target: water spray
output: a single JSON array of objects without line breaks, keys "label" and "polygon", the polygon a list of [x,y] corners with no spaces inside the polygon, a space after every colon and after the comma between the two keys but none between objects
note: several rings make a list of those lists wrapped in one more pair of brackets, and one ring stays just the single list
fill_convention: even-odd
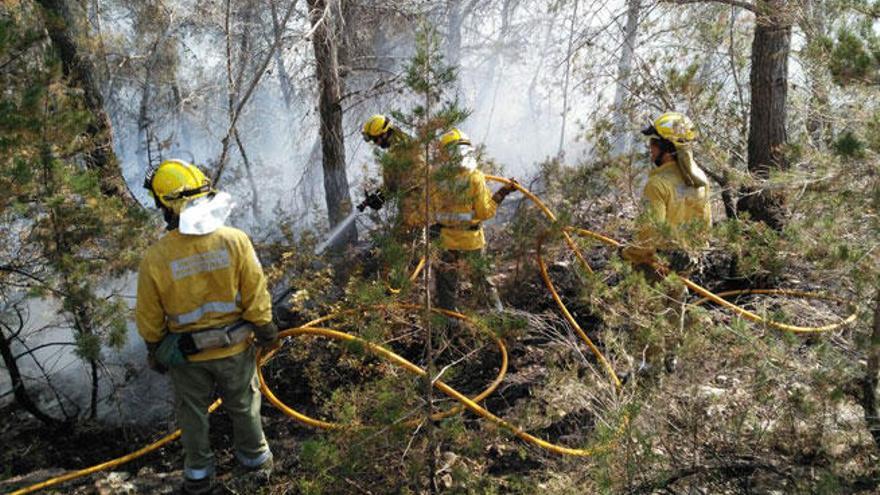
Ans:
[{"label": "water spray", "polygon": [[314,253],[319,256],[322,253],[329,247],[334,245],[343,232],[345,232],[355,219],[369,207],[374,210],[379,210],[384,204],[385,200],[383,192],[380,189],[372,192],[365,192],[365,198],[361,203],[356,206],[356,210],[351,212],[346,218],[339,222],[327,236],[325,240],[316,246]]}]

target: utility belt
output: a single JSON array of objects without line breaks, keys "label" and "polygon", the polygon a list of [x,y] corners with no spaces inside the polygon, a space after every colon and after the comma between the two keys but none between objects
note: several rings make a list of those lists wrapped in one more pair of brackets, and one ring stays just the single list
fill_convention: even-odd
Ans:
[{"label": "utility belt", "polygon": [[206,350],[229,347],[242,342],[248,338],[253,332],[253,324],[244,320],[240,320],[223,327],[205,329],[181,334],[179,345],[182,352],[186,355],[195,354]]},{"label": "utility belt", "polygon": [[239,320],[223,327],[206,329],[184,333],[167,333],[160,343],[156,351],[156,358],[159,362],[167,367],[188,363],[187,356],[199,353],[207,350],[231,347],[244,341],[253,333],[253,324],[244,320]]},{"label": "utility belt", "polygon": [[701,260],[699,256],[695,256],[683,250],[677,249],[658,249],[657,254],[663,257],[667,260],[669,268],[681,275],[687,275],[701,271]]},{"label": "utility belt", "polygon": [[464,231],[477,231],[481,229],[481,224],[470,224],[454,225],[439,223],[434,223],[429,228],[429,239],[433,241],[439,238],[442,229],[448,229]]},{"label": "utility belt", "polygon": [[441,228],[464,231],[477,231],[481,229],[481,223],[463,224],[449,224],[439,223],[434,225],[436,225],[438,229]]}]

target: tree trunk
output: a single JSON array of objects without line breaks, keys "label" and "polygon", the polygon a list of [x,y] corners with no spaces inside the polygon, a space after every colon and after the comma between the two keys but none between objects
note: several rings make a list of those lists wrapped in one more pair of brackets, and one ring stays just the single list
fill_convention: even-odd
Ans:
[{"label": "tree trunk", "polygon": [[99,386],[98,365],[96,360],[92,359],[89,362],[91,373],[91,386],[89,419],[93,420],[97,419],[97,411],[99,391]]},{"label": "tree trunk", "polygon": [[[788,138],[786,130],[788,75],[788,61],[791,43],[791,23],[781,9],[785,7],[784,0],[767,1],[762,11],[757,14],[756,25],[752,47],[750,80],[751,96],[750,124],[748,142],[748,169],[754,179],[765,182],[770,176],[772,171],[789,168],[783,151]],[[764,222],[772,228],[779,230],[784,226],[786,219],[785,199],[783,194],[758,187],[746,188],[738,203],[739,211],[748,211],[753,219]]]},{"label": "tree trunk", "polygon": [[87,128],[87,133],[92,142],[91,147],[86,156],[86,163],[89,168],[101,171],[101,190],[105,195],[119,197],[128,204],[136,204],[126,184],[113,149],[113,139],[111,122],[105,110],[103,98],[95,78],[96,70],[90,59],[80,53],[76,44],[76,20],[65,0],[36,0],[43,10],[46,27],[53,44],[61,60],[64,73],[69,78],[71,83],[82,90],[85,104],[92,116],[92,120]]},{"label": "tree trunk", "polygon": [[803,18],[802,27],[807,43],[805,63],[810,93],[810,98],[808,103],[806,128],[814,146],[821,149],[827,147],[831,142],[833,129],[831,124],[829,103],[830,99],[829,90],[832,84],[827,62],[823,57],[824,51],[818,48],[828,33],[826,18],[830,13],[825,0],[807,0],[805,8],[807,12]]},{"label": "tree trunk", "polygon": [[[540,121],[543,117],[543,111],[538,104],[537,100],[538,94],[538,86],[541,77],[544,73],[544,68],[546,57],[540,57],[533,73],[527,92],[530,111],[530,117],[535,121]],[[552,36],[556,21],[557,10],[555,8],[550,14],[550,19],[546,20],[545,29],[543,35],[542,52],[549,52],[552,41]]]},{"label": "tree trunk", "polygon": [[152,156],[150,147],[153,136],[151,127],[152,123],[150,116],[150,106],[152,102],[153,94],[153,80],[156,70],[156,60],[158,56],[160,41],[160,35],[152,45],[145,68],[144,75],[145,76],[139,109],[138,118],[138,139],[136,153],[139,163],[144,165],[143,169],[147,170],[154,165],[151,161],[157,158]]},{"label": "tree trunk", "polygon": [[880,413],[878,413],[878,403],[877,394],[880,369],[880,288],[878,288],[876,298],[872,333],[868,344],[867,355],[867,368],[866,375],[862,383],[862,404],[867,427],[877,447],[880,448]]},{"label": "tree trunk", "polygon": [[[293,84],[286,67],[283,57],[283,51],[279,49],[274,51],[275,64],[280,87],[287,111],[286,115],[290,115],[293,104],[293,97],[294,95]],[[271,6],[272,22],[273,36],[275,40],[282,38],[284,33],[281,28],[274,3],[270,2]]]},{"label": "tree trunk", "polygon": [[43,412],[30,396],[23,381],[21,373],[11,348],[11,344],[2,329],[0,329],[0,356],[3,360],[4,366],[7,371],[13,390],[14,397],[17,404],[47,426],[56,426],[61,423],[56,419]]},{"label": "tree trunk", "polygon": [[[501,24],[498,38],[488,64],[484,81],[479,90],[474,105],[477,109],[486,101],[489,105],[489,110],[486,119],[485,132],[482,139],[484,142],[491,132],[492,122],[495,111],[499,89],[503,80],[503,70],[505,61],[504,54],[509,39],[514,12],[518,5],[518,0],[503,0],[501,11]],[[502,71],[500,76],[498,71]]]},{"label": "tree trunk", "polygon": [[618,156],[631,153],[632,145],[632,133],[627,131],[627,123],[630,119],[627,114],[631,80],[632,65],[638,31],[638,23],[641,6],[641,0],[627,0],[627,20],[624,32],[624,41],[618,66],[613,118],[615,141],[613,155]]},{"label": "tree trunk", "polygon": [[562,156],[564,149],[568,109],[569,103],[569,91],[571,71],[571,60],[573,49],[574,40],[576,36],[575,29],[578,14],[579,0],[575,0],[569,28],[569,35],[567,44],[563,88],[563,106],[561,114],[562,120],[561,124],[559,144],[557,154]]},{"label": "tree trunk", "polygon": [[461,0],[447,0],[446,5],[446,18],[447,24],[445,57],[447,65],[457,68],[460,62],[461,45],[462,41],[461,30],[463,20],[461,4]]},{"label": "tree trunk", "polygon": [[[342,122],[341,87],[337,63],[337,47],[334,35],[333,13],[328,9],[326,0],[308,0],[310,22],[314,32],[312,36],[316,68],[316,72],[320,93],[319,98],[320,132],[322,143],[322,162],[324,177],[325,198],[331,228],[343,221],[352,211],[352,206],[346,169]],[[343,246],[357,240],[357,233],[353,223],[337,245]]]}]

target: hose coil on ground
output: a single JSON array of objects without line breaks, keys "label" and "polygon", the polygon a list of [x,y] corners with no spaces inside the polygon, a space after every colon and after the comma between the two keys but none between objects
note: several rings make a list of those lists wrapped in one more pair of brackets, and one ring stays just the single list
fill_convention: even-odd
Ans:
[{"label": "hose coil on ground", "polygon": [[[439,379],[433,382],[434,387],[461,404],[457,407],[432,415],[432,419],[436,420],[453,415],[466,408],[475,414],[509,431],[522,440],[543,449],[562,455],[585,457],[610,448],[610,444],[604,444],[592,449],[583,449],[561,446],[536,437],[480,406],[479,402],[489,396],[502,382],[506,373],[508,360],[506,347],[500,338],[494,337],[502,358],[498,375],[479,395],[469,398]],[[703,298],[692,304],[697,305],[713,302],[748,320],[782,331],[799,334],[828,332],[839,329],[855,321],[857,312],[850,302],[851,315],[835,323],[814,327],[793,325],[770,320],[726,300],[725,297],[749,294],[778,296],[831,301],[844,304],[849,302],[837,297],[820,293],[783,289],[752,289],[724,292],[716,294],[686,278],[681,278],[682,283]],[[280,335],[284,337],[316,336],[340,341],[358,342],[372,353],[418,376],[424,376],[425,370],[386,348],[353,335],[317,325],[337,318],[338,312],[314,320],[303,326],[282,331]],[[9,495],[21,495],[52,487],[65,482],[119,466],[159,449],[179,437],[182,431],[177,430],[155,442],[129,454],[91,467],[69,473],[14,491]],[[622,389],[622,383],[608,360],[588,336],[564,304],[549,275],[541,250],[540,238],[536,255],[542,278],[553,299],[572,328],[600,363],[616,389]],[[262,374],[261,368],[274,352],[261,358],[258,373],[262,391],[269,401],[287,415],[309,426],[325,429],[345,429],[344,425],[312,418],[299,412],[280,401],[268,386]],[[620,242],[592,231],[573,227],[562,228],[563,239],[586,272],[593,273],[591,268],[570,234],[592,238],[614,248],[621,247]],[[557,218],[541,199],[519,184],[504,178],[487,175],[488,180],[512,185],[537,206],[551,223],[557,223]],[[422,258],[409,280],[415,280],[426,263]],[[454,318],[468,320],[468,316],[458,313],[436,310]],[[218,399],[209,407],[209,412],[216,410],[222,402]],[[662,274],[670,270],[660,265],[654,265]],[[420,309],[422,306],[400,305],[412,309]],[[624,418],[618,432],[624,428],[628,420]]]}]

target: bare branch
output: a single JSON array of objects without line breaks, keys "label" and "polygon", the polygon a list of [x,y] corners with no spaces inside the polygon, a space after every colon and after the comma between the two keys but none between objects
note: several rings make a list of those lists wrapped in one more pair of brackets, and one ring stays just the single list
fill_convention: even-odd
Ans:
[{"label": "bare branch", "polygon": [[716,3],[724,4],[745,9],[755,13],[759,12],[755,4],[741,0],[660,0],[665,3],[672,3],[681,5],[686,4]]},{"label": "bare branch", "polygon": [[[222,142],[222,151],[221,156],[218,162],[218,167],[213,177],[213,184],[217,184],[222,175],[229,149],[229,141],[235,131],[238,120],[242,114],[242,110],[249,100],[260,81],[272,59],[273,53],[280,48],[282,39],[279,35],[266,52],[246,90],[239,100],[232,117]],[[286,26],[292,15],[295,10],[296,0],[293,0],[281,22],[281,26]]]},{"label": "bare branch", "polygon": [[0,265],[0,272],[14,273],[25,277],[40,283],[44,285],[48,285],[45,281],[34,275],[22,269],[9,265]]},{"label": "bare branch", "polygon": [[37,351],[37,350],[54,346],[74,346],[77,344],[74,342],[53,342],[49,343],[45,343],[32,348],[28,348],[27,350],[20,353],[14,356],[14,359],[18,360],[20,358],[27,355],[30,355]]}]

